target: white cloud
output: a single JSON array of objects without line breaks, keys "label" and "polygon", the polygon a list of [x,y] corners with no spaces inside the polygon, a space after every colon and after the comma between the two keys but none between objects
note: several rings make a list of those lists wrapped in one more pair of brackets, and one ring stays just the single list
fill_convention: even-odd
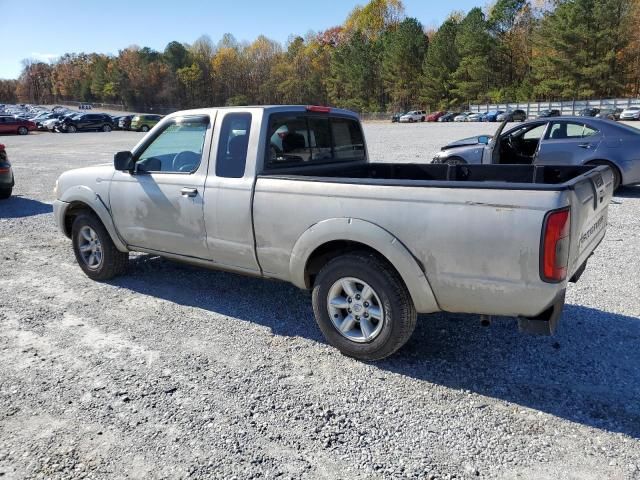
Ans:
[{"label": "white cloud", "polygon": [[38,60],[42,61],[47,62],[51,61],[59,57],[60,55],[52,53],[31,52],[30,56],[35,59]]}]

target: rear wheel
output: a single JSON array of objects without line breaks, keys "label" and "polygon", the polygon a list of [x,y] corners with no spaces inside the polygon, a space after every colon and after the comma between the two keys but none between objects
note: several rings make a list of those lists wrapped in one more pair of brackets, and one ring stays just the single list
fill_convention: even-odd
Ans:
[{"label": "rear wheel", "polygon": [[105,132],[111,132],[112,130],[111,126],[107,124],[105,124],[104,126],[103,124],[102,131]]},{"label": "rear wheel", "polygon": [[108,280],[125,271],[129,255],[118,250],[106,229],[95,214],[89,213],[84,213],[77,216],[72,225],[72,241],[75,256],[79,265],[86,275],[94,280]]},{"label": "rear wheel", "polygon": [[27,135],[28,133],[28,128],[23,126],[20,126],[17,131],[18,134],[21,135]]},{"label": "rear wheel", "polygon": [[149,127],[145,125],[143,125],[140,129],[140,131],[144,132],[148,132],[149,131]]},{"label": "rear wheel", "polygon": [[380,360],[394,353],[403,346],[410,337],[415,327],[417,315],[411,298],[400,276],[387,262],[368,252],[354,252],[336,258],[327,263],[318,274],[313,291],[313,306],[316,320],[327,341],[344,354],[365,361]]},{"label": "rear wheel", "polygon": [[0,199],[6,199],[10,197],[12,193],[12,187],[8,187],[10,188],[4,188],[0,189]]}]

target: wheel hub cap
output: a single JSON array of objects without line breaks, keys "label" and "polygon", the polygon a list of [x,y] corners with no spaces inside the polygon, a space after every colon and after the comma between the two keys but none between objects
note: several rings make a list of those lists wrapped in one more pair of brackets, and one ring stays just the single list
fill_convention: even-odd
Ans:
[{"label": "wheel hub cap", "polygon": [[94,270],[99,268],[102,262],[103,254],[101,243],[97,234],[90,226],[83,226],[78,233],[78,246],[81,258],[88,268]]},{"label": "wheel hub cap", "polygon": [[382,330],[384,323],[384,312],[378,295],[366,282],[354,277],[345,277],[335,282],[329,290],[327,301],[328,312],[334,326],[339,333],[350,340],[359,343],[369,342],[376,338]]}]

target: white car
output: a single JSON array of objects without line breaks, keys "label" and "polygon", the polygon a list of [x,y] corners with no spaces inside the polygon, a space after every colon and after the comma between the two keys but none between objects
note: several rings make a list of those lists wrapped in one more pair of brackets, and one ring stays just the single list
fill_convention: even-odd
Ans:
[{"label": "white car", "polygon": [[454,122],[466,122],[468,118],[472,113],[473,112],[463,112],[454,118]]},{"label": "white car", "polygon": [[469,115],[468,115],[465,121],[471,122],[475,122],[484,121],[484,119],[483,118],[485,114],[483,113],[473,113]]},{"label": "white car", "polygon": [[426,111],[410,111],[400,117],[399,122],[403,123],[424,122],[426,118]]},{"label": "white car", "polygon": [[47,130],[52,132],[54,128],[59,119],[57,118],[51,118],[41,122],[42,127]]},{"label": "white car", "polygon": [[640,107],[630,107],[625,109],[624,109],[622,113],[620,115],[620,120],[640,120]]}]

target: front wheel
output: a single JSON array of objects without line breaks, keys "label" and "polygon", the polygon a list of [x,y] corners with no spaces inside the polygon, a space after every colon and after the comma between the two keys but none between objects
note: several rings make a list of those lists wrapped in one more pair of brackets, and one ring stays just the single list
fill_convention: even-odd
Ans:
[{"label": "front wheel", "polygon": [[73,125],[69,125],[66,130],[69,133],[75,133],[77,130],[77,128]]},{"label": "front wheel", "polygon": [[105,132],[111,132],[112,130],[111,126],[110,126],[106,124],[104,126],[103,124],[102,131]]},{"label": "front wheel", "polygon": [[72,240],[75,257],[79,265],[86,275],[92,279],[101,281],[108,280],[125,271],[129,255],[117,249],[105,227],[94,214],[84,213],[77,216],[72,225]]},{"label": "front wheel", "polygon": [[317,277],[312,295],[314,312],[317,323],[328,342],[344,354],[365,361],[380,360],[393,354],[405,344],[410,337],[415,327],[417,315],[411,298],[400,276],[387,262],[368,252],[354,252],[333,259],[324,266]]},{"label": "front wheel", "polygon": [[149,131],[149,127],[145,125],[143,125],[140,129],[141,132],[145,132],[145,133]]},{"label": "front wheel", "polygon": [[17,131],[18,134],[21,135],[27,135],[28,133],[28,128],[23,126],[20,126]]}]

